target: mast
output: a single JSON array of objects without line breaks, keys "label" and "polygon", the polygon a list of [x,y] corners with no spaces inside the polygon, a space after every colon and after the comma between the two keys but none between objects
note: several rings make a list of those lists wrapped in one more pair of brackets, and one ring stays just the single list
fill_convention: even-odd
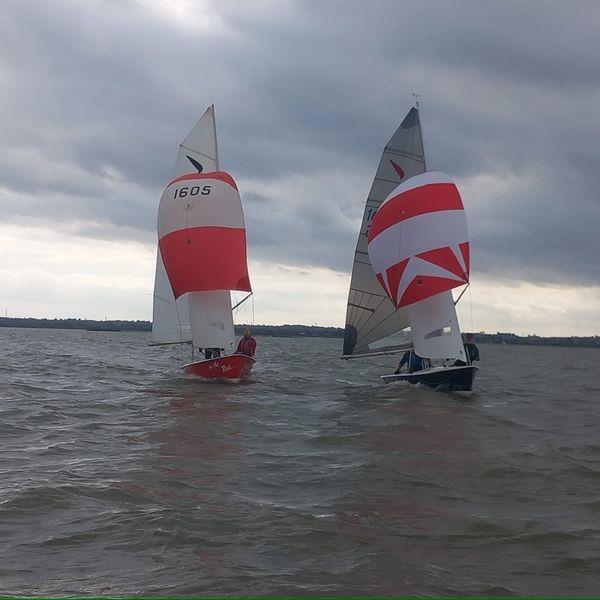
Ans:
[{"label": "mast", "polygon": [[218,145],[218,141],[216,127],[216,123],[215,108],[213,103],[209,109],[212,109],[213,119],[212,118],[213,126],[214,145],[215,159],[215,170],[219,171],[219,160]]}]

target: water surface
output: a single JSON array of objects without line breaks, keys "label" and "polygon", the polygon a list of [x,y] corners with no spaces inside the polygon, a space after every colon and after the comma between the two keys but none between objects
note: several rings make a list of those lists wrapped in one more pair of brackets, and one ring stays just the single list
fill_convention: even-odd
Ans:
[{"label": "water surface", "polygon": [[347,362],[339,360],[340,340],[260,338],[254,382],[241,385],[199,383],[180,376],[178,349],[147,347],[145,334],[48,330],[0,329],[0,540],[0,594],[40,594],[383,595],[514,594],[597,595],[600,584],[600,353],[593,349],[479,345],[483,359],[475,393],[470,399],[396,384],[382,385],[377,376],[388,373],[397,357]]}]

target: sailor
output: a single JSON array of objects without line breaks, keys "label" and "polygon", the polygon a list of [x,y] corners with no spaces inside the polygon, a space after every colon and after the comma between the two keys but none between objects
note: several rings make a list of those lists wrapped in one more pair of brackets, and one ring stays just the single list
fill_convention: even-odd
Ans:
[{"label": "sailor", "polygon": [[245,355],[251,357],[254,355],[256,349],[257,343],[255,339],[251,335],[251,331],[249,327],[246,327],[244,331],[244,336],[240,340],[237,347],[236,353]]},{"label": "sailor", "polygon": [[474,342],[474,334],[470,333],[466,333],[466,341],[464,345],[465,351],[469,361],[469,364],[471,364],[475,361],[479,361],[480,357],[478,348]]},{"label": "sailor", "polygon": [[408,366],[408,372],[411,373],[421,370],[423,367],[423,359],[412,350],[407,350],[403,355],[401,359],[395,372],[395,374],[399,374],[402,368],[406,363]]},{"label": "sailor", "polygon": [[465,362],[461,360],[456,360],[453,366],[464,366],[472,364],[475,361],[479,361],[480,357],[478,348],[474,342],[474,334],[468,332],[465,337],[464,345],[465,352],[468,362]]},{"label": "sailor", "polygon": [[219,358],[221,353],[221,349],[219,348],[208,348],[204,349],[205,359],[218,358]]}]

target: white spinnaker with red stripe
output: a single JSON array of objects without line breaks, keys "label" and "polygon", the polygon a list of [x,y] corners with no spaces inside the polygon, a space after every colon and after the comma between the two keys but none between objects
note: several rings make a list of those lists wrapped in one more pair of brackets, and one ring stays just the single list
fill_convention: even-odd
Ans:
[{"label": "white spinnaker with red stripe", "polygon": [[[176,299],[188,294],[193,344],[198,347],[220,348],[233,351],[234,335],[229,290],[251,291],[247,265],[245,228],[241,199],[234,180],[228,173],[218,171],[184,175],[173,180],[166,188],[161,199],[158,216],[159,249],[172,290]],[[227,291],[223,299],[223,290]]]},{"label": "white spinnaker with red stripe", "polygon": [[459,358],[464,360],[465,356],[452,296],[450,289],[469,283],[469,245],[464,207],[456,186],[448,176],[439,172],[428,172],[409,179],[398,186],[383,203],[374,218],[368,237],[368,251],[376,277],[398,310],[408,309],[414,349],[419,356],[430,358]]},{"label": "white spinnaker with red stripe", "polygon": [[[176,300],[166,273],[160,252],[157,246],[157,254],[153,308],[152,344],[166,344],[192,342],[192,334],[190,320],[189,294],[185,294]],[[193,128],[180,146],[173,173],[173,179],[183,175],[197,173],[198,169],[189,158],[197,161],[202,167],[203,172],[218,171],[218,151],[214,110],[214,106],[210,106]],[[214,319],[219,321],[227,320],[227,306],[231,307],[230,293],[225,291],[209,293],[203,303],[210,309],[214,304],[218,315],[222,315],[223,319]]]}]

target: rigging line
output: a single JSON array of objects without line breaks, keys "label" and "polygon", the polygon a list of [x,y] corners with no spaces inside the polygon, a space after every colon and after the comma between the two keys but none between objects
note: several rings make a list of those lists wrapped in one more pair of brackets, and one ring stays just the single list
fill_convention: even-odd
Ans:
[{"label": "rigging line", "polygon": [[146,294],[154,297],[152,298],[159,300],[168,304],[171,304],[171,301],[167,299],[161,297],[154,293],[150,294]]},{"label": "rigging line", "polygon": [[[391,316],[397,313],[395,311],[393,312],[382,320],[377,323],[367,331],[360,332],[362,333],[362,337],[365,337],[369,334],[376,328],[385,322]],[[374,311],[377,311],[380,307],[384,300],[382,300],[377,306]],[[370,315],[371,318],[374,315]],[[368,322],[369,318],[368,320],[365,322]]]},{"label": "rigging line", "polygon": [[[363,327],[373,316],[378,307],[378,306],[373,309],[369,307],[365,308],[361,305],[367,304],[368,305],[371,299],[371,295],[367,292],[362,292],[361,290],[360,294],[361,294],[360,298],[358,302],[359,306],[359,310],[355,324],[357,329]],[[365,303],[365,294],[369,294],[368,295]]]},{"label": "rigging line", "polygon": [[[408,150],[395,150],[387,150],[388,153],[410,159],[420,163],[425,164],[425,161],[423,157],[413,152],[409,152]],[[413,133],[410,141],[410,145],[413,146],[414,144],[414,140],[415,134]],[[377,178],[382,180],[382,178]]]},{"label": "rigging line", "polygon": [[378,307],[374,309],[367,310],[361,309],[360,313],[356,321],[355,325],[357,329],[362,329],[368,326],[369,323],[373,318]]},{"label": "rigging line", "polygon": [[[426,171],[427,167],[427,164],[425,152],[425,140],[424,129],[422,125],[422,118],[421,120],[422,110],[419,101],[421,96],[417,94],[415,96],[417,99],[416,107],[417,109],[419,129],[421,139],[422,159],[423,164]],[[414,138],[412,141],[412,145],[414,148]],[[415,137],[417,132],[414,132]]]},{"label": "rigging line", "polygon": [[[253,295],[251,291],[247,296],[240,301],[235,304],[235,306],[233,306],[232,311],[236,309],[240,306]],[[235,300],[235,295],[234,298]]]},{"label": "rigging line", "polygon": [[455,307],[456,306],[466,291],[469,286],[470,286],[470,281],[462,291],[454,303]]},{"label": "rigging line", "polygon": [[[183,337],[180,317],[177,303],[177,299],[175,299],[174,302],[177,317],[180,342],[178,347],[179,361],[183,363],[182,353],[183,343]],[[193,347],[193,340],[192,342],[192,349]]]},{"label": "rigging line", "polygon": [[244,317],[244,321],[245,323],[249,323],[252,325],[251,321],[250,312],[250,305],[246,302],[243,307]]},{"label": "rigging line", "polygon": [[218,157],[213,157],[207,154],[202,153],[197,150],[184,145],[185,144],[180,144],[180,148],[181,148],[199,155],[209,159],[209,160],[213,160],[218,163]]},{"label": "rigging line", "polygon": [[[369,334],[375,329],[379,326],[385,324],[388,320],[396,315],[397,315],[397,310],[388,315],[368,331],[363,333],[363,337]],[[399,329],[396,333],[402,331],[403,331],[409,327],[409,325],[405,325],[405,326]],[[392,334],[387,334],[390,335]],[[386,337],[388,336],[383,336]]]},{"label": "rigging line", "polygon": [[[356,311],[357,313],[355,325],[357,329],[363,327],[373,316],[377,308],[378,307],[372,308],[368,306],[371,300],[371,295],[366,292],[360,291],[360,297],[357,302],[358,306]],[[365,299],[365,294],[368,296]]]},{"label": "rigging line", "polygon": [[357,308],[363,311],[366,311],[372,313],[376,312],[372,308],[362,305],[351,302],[350,303],[349,301],[348,306],[353,308]]},{"label": "rigging line", "polygon": [[473,318],[472,301],[472,297],[470,287],[469,285],[469,295],[470,313],[471,327],[471,331],[472,333],[474,328],[473,325]]},{"label": "rigging line", "polygon": [[219,169],[219,159],[218,144],[216,124],[216,119],[214,107],[214,103],[212,104],[213,112],[213,132],[215,147],[215,157],[216,167],[218,171]]}]

